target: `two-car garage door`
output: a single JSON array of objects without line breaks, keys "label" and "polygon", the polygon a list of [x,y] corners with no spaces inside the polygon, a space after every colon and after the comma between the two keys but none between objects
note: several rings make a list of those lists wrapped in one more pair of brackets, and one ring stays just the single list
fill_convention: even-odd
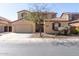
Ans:
[{"label": "two-car garage door", "polygon": [[28,33],[33,32],[33,26],[30,24],[24,24],[26,25],[22,24],[19,24],[15,26],[15,32],[27,32]]},{"label": "two-car garage door", "polygon": [[34,32],[35,26],[35,24],[33,22],[25,20],[21,20],[14,22],[12,25],[12,32],[17,32],[22,33],[20,32],[25,33],[30,33]]}]

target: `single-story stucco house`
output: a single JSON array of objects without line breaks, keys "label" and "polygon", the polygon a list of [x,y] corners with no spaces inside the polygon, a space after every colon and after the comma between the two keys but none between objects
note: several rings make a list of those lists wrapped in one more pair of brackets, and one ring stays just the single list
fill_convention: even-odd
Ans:
[{"label": "single-story stucco house", "polygon": [[0,17],[0,32],[11,32],[12,30],[11,21],[3,17]]},{"label": "single-story stucco house", "polygon": [[[39,27],[40,29],[39,24],[36,24],[32,21],[26,20],[22,17],[25,17],[25,15],[28,15],[26,14],[30,12],[26,10],[21,10],[23,11],[20,11],[16,14],[18,14],[18,20],[14,21],[10,21],[3,17],[0,17],[0,32],[14,32],[27,33],[32,33],[39,32]],[[56,29],[55,30],[55,26],[62,27],[68,26],[75,27],[79,27],[79,20],[78,22],[79,17],[79,13],[71,13],[67,12],[61,13],[63,14],[59,17],[56,16],[57,13],[53,12],[47,12],[49,13],[45,13],[43,14],[47,15],[48,18],[46,19],[44,19],[44,21],[41,25],[42,32],[47,33],[54,33]]]}]

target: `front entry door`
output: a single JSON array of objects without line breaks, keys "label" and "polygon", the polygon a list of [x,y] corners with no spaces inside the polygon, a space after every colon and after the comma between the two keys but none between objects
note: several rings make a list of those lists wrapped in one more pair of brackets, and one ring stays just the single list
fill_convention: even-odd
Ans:
[{"label": "front entry door", "polygon": [[43,24],[39,25],[41,24],[36,24],[36,32],[40,32],[41,29],[41,32],[44,32],[44,25]]},{"label": "front entry door", "polygon": [[12,28],[13,27],[9,26],[9,32],[12,32]]}]

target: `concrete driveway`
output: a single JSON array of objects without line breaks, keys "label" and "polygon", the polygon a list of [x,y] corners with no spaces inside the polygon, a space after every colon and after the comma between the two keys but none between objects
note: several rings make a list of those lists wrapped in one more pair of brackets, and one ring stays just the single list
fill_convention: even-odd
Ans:
[{"label": "concrete driveway", "polygon": [[1,41],[8,42],[23,42],[31,40],[29,39],[31,35],[34,35],[31,33],[0,33],[0,43]]},{"label": "concrete driveway", "polygon": [[18,37],[24,37],[28,38],[33,34],[31,33],[0,33],[1,35],[1,37],[12,37],[12,38],[20,36]]},{"label": "concrete driveway", "polygon": [[1,42],[6,43],[26,43],[39,42],[44,42],[49,40],[50,41],[49,39],[45,40],[47,39],[43,40],[45,38],[32,38],[30,37],[36,33],[0,33],[0,44]]}]

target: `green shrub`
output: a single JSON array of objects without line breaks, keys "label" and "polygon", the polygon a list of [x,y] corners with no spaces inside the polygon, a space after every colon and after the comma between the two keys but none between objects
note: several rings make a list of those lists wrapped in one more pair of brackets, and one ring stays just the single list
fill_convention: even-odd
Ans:
[{"label": "green shrub", "polygon": [[76,30],[79,34],[79,28],[76,28]]},{"label": "green shrub", "polygon": [[75,28],[73,31],[73,34],[78,34],[79,32],[79,28]]}]

